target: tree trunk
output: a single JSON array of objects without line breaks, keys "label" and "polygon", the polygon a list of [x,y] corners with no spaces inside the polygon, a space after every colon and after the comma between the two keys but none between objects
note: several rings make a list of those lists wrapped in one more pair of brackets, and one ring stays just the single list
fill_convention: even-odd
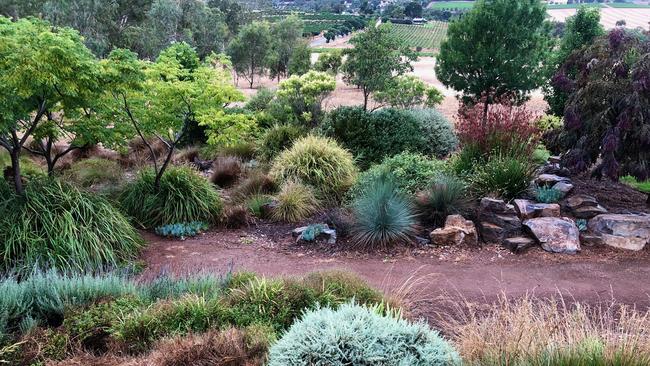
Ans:
[{"label": "tree trunk", "polygon": [[487,119],[489,104],[487,100],[487,98],[484,102],[483,118],[482,120],[483,128],[485,129],[487,123]]},{"label": "tree trunk", "polygon": [[167,155],[163,164],[160,169],[156,174],[154,186],[156,191],[160,191],[160,185],[161,179],[169,164],[173,155],[173,153],[175,149],[175,144],[172,144],[168,151]]},{"label": "tree trunk", "polygon": [[369,93],[364,89],[363,93],[364,95],[364,105],[363,107],[364,111],[367,111],[369,98]]},{"label": "tree trunk", "polygon": [[24,195],[24,188],[22,182],[20,164],[20,148],[15,148],[11,153],[11,158],[13,174],[14,184],[16,193],[20,195]]}]

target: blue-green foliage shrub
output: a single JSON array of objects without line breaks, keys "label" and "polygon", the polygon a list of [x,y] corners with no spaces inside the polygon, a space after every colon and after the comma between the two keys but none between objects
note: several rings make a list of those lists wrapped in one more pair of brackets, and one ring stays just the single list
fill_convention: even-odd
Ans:
[{"label": "blue-green foliage shrub", "polygon": [[367,112],[357,107],[341,107],[328,114],[321,128],[324,134],[336,139],[352,152],[361,167],[366,168],[372,164],[382,161],[385,157],[395,155],[405,151],[422,152],[427,148],[425,139],[418,121],[407,111],[389,108],[371,112]]},{"label": "blue-green foliage shrub", "polygon": [[367,190],[370,185],[383,174],[388,174],[392,175],[394,184],[399,191],[405,194],[412,195],[427,188],[433,179],[440,174],[445,168],[444,162],[419,154],[405,152],[385,159],[381,164],[374,165],[360,175],[356,183],[349,192],[348,197],[357,197]]},{"label": "blue-green foliage shrub", "polygon": [[306,312],[300,321],[296,322],[282,338],[271,348],[269,366],[303,366],[318,365],[337,366],[356,365],[415,366],[439,366],[460,364],[460,359],[453,347],[425,324],[419,323],[410,323],[403,319],[380,315],[376,310],[351,304],[344,304],[337,310],[326,308]]},{"label": "blue-green foliage shrub", "polygon": [[421,152],[424,154],[441,158],[447,156],[455,150],[458,146],[458,139],[451,123],[442,113],[434,109],[413,109],[408,111],[418,122],[423,135],[425,139],[425,144]]},{"label": "blue-green foliage shrub", "polygon": [[209,228],[208,224],[198,221],[187,223],[180,223],[161,226],[155,229],[156,234],[165,237],[173,237],[178,238],[193,237],[203,232]]},{"label": "blue-green foliage shrub", "polygon": [[540,186],[535,188],[535,198],[538,202],[545,203],[555,203],[559,201],[564,197],[564,193],[551,187],[544,186]]}]

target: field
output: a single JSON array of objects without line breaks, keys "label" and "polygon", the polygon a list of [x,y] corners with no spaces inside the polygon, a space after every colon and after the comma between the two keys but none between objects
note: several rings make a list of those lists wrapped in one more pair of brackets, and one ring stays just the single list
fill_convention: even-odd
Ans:
[{"label": "field", "polygon": [[431,2],[428,6],[428,8],[433,9],[468,9],[473,7],[474,3],[473,1],[441,1],[439,2]]},{"label": "field", "polygon": [[[588,4],[554,4],[548,5],[548,9],[575,9],[580,6],[598,7],[605,8],[650,8],[650,5],[630,3],[614,3],[606,4],[590,3]],[[431,9],[469,9],[473,7],[475,1],[439,1],[437,2],[431,2],[427,7]]]},{"label": "field", "polygon": [[[605,8],[601,9],[601,24],[608,29],[615,27],[617,21],[625,19],[627,28],[631,28],[640,27],[648,29],[648,23],[650,20],[650,8]],[[576,9],[550,9],[548,12],[551,18],[557,21],[563,21],[567,18],[575,14]],[[627,6],[632,4],[623,4]]]},{"label": "field", "polygon": [[416,25],[392,24],[392,33],[402,40],[410,47],[416,48],[419,47],[425,49],[437,49],[442,41],[446,37],[447,29],[447,23],[435,21],[422,26]]}]

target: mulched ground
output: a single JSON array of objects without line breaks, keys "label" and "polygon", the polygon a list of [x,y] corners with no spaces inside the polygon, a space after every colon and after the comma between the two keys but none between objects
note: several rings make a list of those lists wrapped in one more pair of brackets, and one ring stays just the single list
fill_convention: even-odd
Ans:
[{"label": "mulched ground", "polygon": [[586,175],[582,175],[571,178],[575,187],[571,194],[587,194],[595,197],[600,204],[612,213],[650,213],[650,206],[646,202],[648,196],[623,183],[613,181],[606,179],[597,180],[591,179]]}]

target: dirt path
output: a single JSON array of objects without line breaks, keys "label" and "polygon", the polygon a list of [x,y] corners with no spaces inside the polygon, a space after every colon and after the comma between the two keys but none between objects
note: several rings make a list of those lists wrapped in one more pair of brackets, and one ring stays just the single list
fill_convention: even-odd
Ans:
[{"label": "dirt path", "polygon": [[426,315],[428,304],[441,296],[460,296],[469,301],[478,303],[493,302],[503,292],[513,299],[529,293],[541,297],[556,296],[560,293],[566,298],[592,303],[614,299],[620,303],[634,304],[641,308],[650,308],[650,249],[636,254],[605,248],[585,248],[581,254],[573,256],[547,254],[540,249],[534,249],[522,255],[514,255],[496,246],[488,246],[482,249],[454,250],[450,248],[432,248],[381,254],[366,254],[351,252],[327,252],[321,249],[310,249],[292,244],[288,226],[284,232],[261,226],[256,228],[211,232],[196,238],[180,241],[165,240],[148,234],[149,245],[142,255],[148,266],[143,276],[154,276],[164,270],[182,274],[209,271],[223,273],[231,269],[236,271],[245,270],[268,276],[298,275],[318,270],[341,269],[355,272],[375,286],[387,291],[395,292],[404,287],[413,287],[408,299],[417,303],[415,312]]}]

